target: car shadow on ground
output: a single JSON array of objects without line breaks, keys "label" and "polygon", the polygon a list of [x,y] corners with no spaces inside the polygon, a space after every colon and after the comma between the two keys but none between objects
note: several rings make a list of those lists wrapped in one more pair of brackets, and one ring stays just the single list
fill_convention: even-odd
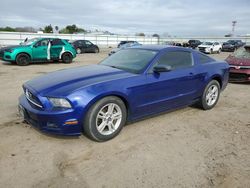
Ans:
[{"label": "car shadow on ground", "polygon": [[[39,65],[37,66],[41,65],[45,65],[58,64],[67,64],[60,61],[49,61],[47,62],[33,62],[28,65],[25,66],[28,66],[33,65],[31,66],[35,65]],[[0,63],[4,64],[2,65],[11,66],[15,66],[22,67],[13,62],[8,62],[4,61]],[[75,61],[71,62],[73,63],[77,62]]]}]

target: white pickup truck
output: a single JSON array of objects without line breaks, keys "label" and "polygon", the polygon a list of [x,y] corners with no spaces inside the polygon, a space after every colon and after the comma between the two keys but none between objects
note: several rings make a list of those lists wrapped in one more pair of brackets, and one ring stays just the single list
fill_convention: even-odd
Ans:
[{"label": "white pickup truck", "polygon": [[220,53],[222,48],[222,45],[218,42],[203,42],[202,44],[198,46],[199,51],[203,52],[204,53],[210,53],[208,54],[216,53]]}]

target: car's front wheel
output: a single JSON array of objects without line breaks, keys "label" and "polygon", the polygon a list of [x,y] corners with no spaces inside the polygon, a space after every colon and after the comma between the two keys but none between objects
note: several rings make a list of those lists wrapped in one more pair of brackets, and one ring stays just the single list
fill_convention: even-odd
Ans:
[{"label": "car's front wheel", "polygon": [[201,100],[201,106],[204,110],[208,110],[213,108],[217,103],[219,99],[220,93],[220,85],[218,81],[214,80],[213,80],[209,82],[203,92],[203,94]]},{"label": "car's front wheel", "polygon": [[81,54],[82,52],[80,48],[77,48],[76,50],[77,54]]},{"label": "car's front wheel", "polygon": [[18,54],[16,58],[16,61],[17,65],[21,66],[25,66],[29,64],[31,59],[30,60],[30,56],[28,54],[22,53],[20,54]]},{"label": "car's front wheel", "polygon": [[90,138],[96,141],[100,142],[109,140],[117,136],[125,124],[126,123],[127,115],[127,111],[126,107],[124,103],[120,98],[114,96],[110,96],[102,99],[95,103],[88,111],[85,118],[83,128],[86,135]]}]

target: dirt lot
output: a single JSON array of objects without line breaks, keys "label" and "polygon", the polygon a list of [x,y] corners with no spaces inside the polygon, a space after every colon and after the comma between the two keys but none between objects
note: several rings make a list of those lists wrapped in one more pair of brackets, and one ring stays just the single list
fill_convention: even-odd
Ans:
[{"label": "dirt lot", "polygon": [[[95,143],[84,136],[76,137],[58,137],[42,134],[20,120],[17,115],[17,100],[22,91],[21,87],[24,82],[36,76],[60,69],[96,63],[108,55],[106,50],[98,54],[84,54],[77,57],[74,63],[69,65],[61,64],[43,64],[21,67],[0,62],[0,187],[81,187],[186,187],[250,187],[250,89],[250,85],[242,84],[229,84],[227,88],[222,94],[219,102],[213,110],[205,111],[192,107],[186,108],[134,123],[126,126],[118,137],[106,143]],[[219,59],[224,59],[228,53],[213,56]]]}]

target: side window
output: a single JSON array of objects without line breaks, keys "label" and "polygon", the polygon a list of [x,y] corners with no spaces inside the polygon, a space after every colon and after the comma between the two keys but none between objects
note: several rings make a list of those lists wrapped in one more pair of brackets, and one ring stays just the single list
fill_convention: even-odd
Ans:
[{"label": "side window", "polygon": [[173,51],[171,52],[167,52],[159,58],[158,63],[158,65],[166,65],[171,66],[172,69],[186,68],[192,66],[193,64],[192,58],[192,54],[190,52],[184,51]]},{"label": "side window", "polygon": [[197,54],[198,55],[198,59],[201,64],[208,63],[208,62],[212,62],[214,60],[209,57],[203,54],[199,54],[201,53]]},{"label": "side window", "polygon": [[219,45],[219,43],[217,42],[213,43],[216,45]]},{"label": "side window", "polygon": [[89,41],[85,41],[86,45],[89,46],[94,45]]},{"label": "side window", "polygon": [[37,48],[39,46],[47,46],[48,44],[48,39],[44,39],[39,41],[36,43]]},{"label": "side window", "polygon": [[51,43],[52,46],[57,45],[64,45],[64,43],[60,40],[62,39],[53,39]]},{"label": "side window", "polygon": [[79,42],[78,40],[78,44],[81,46],[85,46],[85,41],[80,40]]}]

